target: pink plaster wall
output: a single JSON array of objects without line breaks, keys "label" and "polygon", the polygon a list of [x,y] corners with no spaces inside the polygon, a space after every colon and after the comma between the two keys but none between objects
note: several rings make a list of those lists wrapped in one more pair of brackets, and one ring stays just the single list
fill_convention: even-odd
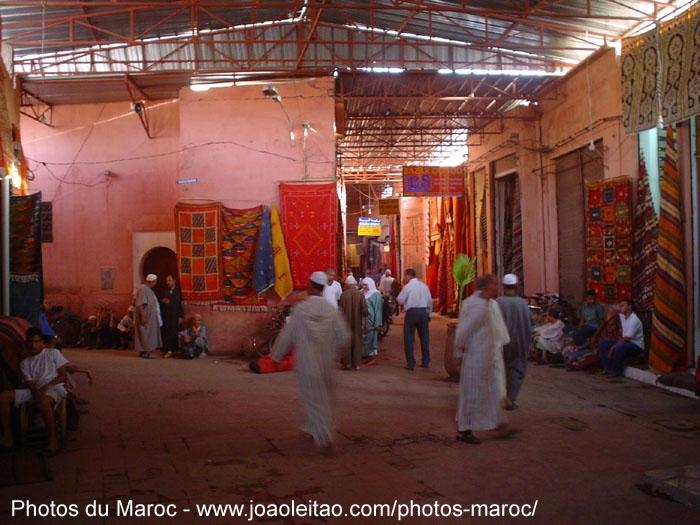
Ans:
[{"label": "pink plaster wall", "polygon": [[[277,182],[335,177],[333,78],[277,85],[297,138],[295,148],[290,145],[288,124],[280,105],[262,95],[262,86],[233,87],[200,92],[182,89],[179,99],[155,103],[149,111],[155,139],[148,139],[138,119],[126,102],[55,107],[53,129],[25,118],[21,119],[23,145],[36,177],[30,188],[43,190],[43,199],[54,203],[54,243],[43,245],[46,299],[55,304],[64,304],[72,311],[84,317],[93,313],[97,305],[106,305],[121,312],[130,304],[133,288],[132,231],[174,231],[174,206],[179,199],[216,199],[228,207],[245,208],[278,201]],[[211,342],[217,354],[246,349],[254,327],[265,321],[266,315],[235,312],[212,312],[209,308],[186,306],[188,313],[202,313],[211,334]],[[115,268],[114,290],[100,290],[100,268]],[[304,167],[303,120],[313,128],[306,138],[306,173]],[[198,178],[195,184],[175,185],[177,179]],[[45,167],[35,161],[67,163]],[[140,160],[116,160],[141,156]],[[102,174],[107,169],[114,175],[107,177]]]},{"label": "pink plaster wall", "polygon": [[426,224],[428,219],[427,208],[427,198],[405,197],[400,199],[401,243],[401,271],[411,268],[415,269],[419,279],[425,281],[427,268],[426,261]]},{"label": "pink plaster wall", "polygon": [[[523,242],[525,293],[530,294],[543,290],[558,291],[559,274],[555,163],[556,158],[588,144],[590,140],[589,125],[593,123],[593,140],[603,139],[604,175],[606,179],[624,175],[635,178],[637,174],[637,137],[625,135],[620,119],[621,107],[619,59],[611,48],[593,55],[587,67],[585,62],[566,76],[538,107],[522,107],[509,112],[509,116],[519,116],[523,119],[504,119],[504,129],[500,135],[486,135],[482,145],[470,148],[468,167],[471,172],[485,165],[489,171],[493,161],[511,154],[516,155],[522,190]],[[590,82],[592,120],[589,115],[587,74]]]}]

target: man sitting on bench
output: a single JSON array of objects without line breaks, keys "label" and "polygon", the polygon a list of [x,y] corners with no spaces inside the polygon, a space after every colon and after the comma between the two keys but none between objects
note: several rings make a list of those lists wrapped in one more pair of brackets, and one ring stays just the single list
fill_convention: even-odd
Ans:
[{"label": "man sitting on bench", "polygon": [[26,339],[30,356],[20,362],[20,370],[28,388],[0,392],[0,419],[2,423],[3,435],[0,441],[0,448],[12,448],[13,442],[11,423],[11,405],[18,407],[25,403],[35,401],[46,424],[48,435],[47,455],[52,456],[58,452],[58,444],[54,413],[54,409],[67,395],[64,385],[66,378],[66,366],[68,362],[62,354],[55,348],[46,348],[42,340],[42,333],[38,328],[32,327],[26,331]]},{"label": "man sitting on bench", "polygon": [[625,359],[641,355],[644,351],[644,342],[643,327],[640,320],[633,310],[634,306],[631,300],[626,299],[621,301],[620,307],[621,311],[619,315],[622,331],[622,337],[618,340],[603,340],[598,343],[598,353],[604,369],[604,373],[608,375],[623,376],[624,363]]}]

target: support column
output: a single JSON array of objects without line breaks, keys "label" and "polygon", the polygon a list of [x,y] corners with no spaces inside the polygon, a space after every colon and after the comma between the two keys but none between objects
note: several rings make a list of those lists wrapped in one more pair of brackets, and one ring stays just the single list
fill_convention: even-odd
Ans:
[{"label": "support column", "polygon": [[0,178],[1,182],[0,191],[0,217],[1,221],[0,238],[0,259],[2,286],[1,311],[2,315],[10,316],[10,294],[9,290],[10,264],[10,244],[9,240],[10,230],[10,177],[4,168],[0,168]]}]

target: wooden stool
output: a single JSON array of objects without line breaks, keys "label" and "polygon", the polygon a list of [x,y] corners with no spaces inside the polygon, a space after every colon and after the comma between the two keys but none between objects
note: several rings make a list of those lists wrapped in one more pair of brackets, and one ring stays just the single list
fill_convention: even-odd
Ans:
[{"label": "wooden stool", "polygon": [[[37,438],[45,433],[45,429],[30,428],[29,423],[29,417],[32,410],[37,411],[30,403],[25,403],[19,406],[19,443],[21,447],[26,446],[27,442],[31,439]],[[63,398],[54,410],[57,438],[61,447],[65,444],[67,427],[66,422],[66,409],[67,405],[66,398]]]}]

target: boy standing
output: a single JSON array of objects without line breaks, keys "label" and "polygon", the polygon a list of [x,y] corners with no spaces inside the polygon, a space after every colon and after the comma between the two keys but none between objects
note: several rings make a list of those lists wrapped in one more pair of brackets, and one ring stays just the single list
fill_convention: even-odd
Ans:
[{"label": "boy standing", "polygon": [[64,385],[66,378],[66,366],[68,362],[62,354],[55,348],[45,348],[39,328],[32,327],[27,330],[26,335],[30,356],[20,362],[20,370],[28,388],[7,391],[0,393],[0,417],[3,429],[3,436],[0,442],[0,447],[7,448],[13,445],[11,423],[11,405],[18,407],[24,403],[34,401],[38,406],[45,422],[48,433],[48,441],[47,454],[54,455],[58,452],[58,445],[54,415],[54,408],[67,394]]}]

